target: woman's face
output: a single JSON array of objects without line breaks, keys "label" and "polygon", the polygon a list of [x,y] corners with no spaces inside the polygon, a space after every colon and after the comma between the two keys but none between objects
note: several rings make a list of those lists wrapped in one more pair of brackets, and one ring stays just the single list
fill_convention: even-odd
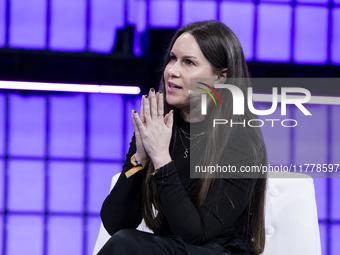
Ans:
[{"label": "woman's face", "polygon": [[175,107],[183,110],[188,108],[190,105],[189,97],[190,83],[190,78],[217,78],[217,76],[213,73],[210,62],[205,58],[198,45],[194,37],[188,33],[184,33],[178,37],[173,46],[170,53],[170,60],[164,71],[164,77],[167,103]]}]

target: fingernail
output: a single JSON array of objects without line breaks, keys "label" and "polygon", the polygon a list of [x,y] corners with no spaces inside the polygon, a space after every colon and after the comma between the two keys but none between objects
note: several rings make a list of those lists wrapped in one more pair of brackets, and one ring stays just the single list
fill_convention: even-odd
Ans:
[{"label": "fingernail", "polygon": [[174,114],[174,110],[171,110],[171,113]]},{"label": "fingernail", "polygon": [[159,91],[160,94],[162,94],[162,91]]},{"label": "fingernail", "polygon": [[154,88],[151,88],[151,91],[154,92]]},{"label": "fingernail", "polygon": [[147,94],[146,96],[145,94],[145,98],[148,98]]},{"label": "fingernail", "polygon": [[134,113],[137,113],[136,109],[135,111],[134,109]]}]

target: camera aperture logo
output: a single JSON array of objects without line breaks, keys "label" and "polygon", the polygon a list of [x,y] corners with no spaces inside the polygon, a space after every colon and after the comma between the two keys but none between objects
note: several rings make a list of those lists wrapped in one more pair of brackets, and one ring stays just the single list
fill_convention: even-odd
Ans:
[{"label": "camera aperture logo", "polygon": [[[311,98],[311,94],[309,90],[297,87],[281,87],[281,95],[278,95],[276,86],[272,88],[272,104],[270,109],[263,110],[255,109],[253,102],[253,92],[252,87],[248,87],[247,94],[247,104],[249,109],[253,114],[263,116],[271,115],[277,108],[279,96],[281,100],[281,115],[286,117],[287,111],[287,105],[295,105],[304,115],[309,116],[313,115],[303,106],[303,103],[307,103]],[[219,95],[215,89],[228,89],[231,93],[233,100],[233,115],[244,115],[245,98],[241,89],[234,85],[228,84],[215,84],[214,87],[201,82],[196,82],[207,87],[216,95],[219,100],[222,108],[222,102]],[[283,127],[296,127],[298,124],[297,120],[293,119],[263,119],[251,119],[246,122],[245,118],[242,122],[233,122],[233,120],[221,119],[213,119],[213,126],[220,125],[224,125],[229,123],[231,127],[238,125],[253,127],[261,127],[267,123],[271,123],[271,127],[274,127],[276,122],[280,122]],[[217,107],[216,101],[211,92],[206,89],[195,87],[202,90],[207,93],[201,94],[201,115],[207,115],[207,94],[211,97]],[[295,93],[304,94],[304,96],[293,96],[288,94],[290,93]]]}]

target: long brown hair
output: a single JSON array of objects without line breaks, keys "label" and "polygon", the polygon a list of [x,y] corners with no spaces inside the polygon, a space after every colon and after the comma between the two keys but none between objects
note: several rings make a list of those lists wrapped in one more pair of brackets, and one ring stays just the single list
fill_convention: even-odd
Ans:
[{"label": "long brown hair", "polygon": [[[213,72],[216,74],[220,73],[223,69],[227,68],[227,79],[225,83],[234,84],[238,86],[246,96],[246,89],[250,86],[248,69],[240,42],[232,31],[225,24],[215,21],[204,21],[202,22],[196,22],[181,28],[175,33],[167,50],[164,61],[163,71],[170,60],[170,52],[177,38],[184,33],[189,33],[194,36],[205,58],[210,62]],[[266,178],[260,178],[257,181],[253,195],[250,203],[248,212],[251,217],[250,234],[253,245],[253,249],[256,254],[260,254],[263,252],[265,243],[264,208],[266,185]],[[164,215],[157,191],[156,185],[151,177],[154,167],[152,163],[149,166],[148,173],[143,186],[142,205],[142,214],[147,226],[154,231],[160,229],[164,219]],[[221,148],[225,148],[233,132],[231,128],[214,129],[212,125],[206,124],[205,129],[208,135],[204,144],[196,147],[203,153],[197,165],[213,165],[223,156]],[[256,119],[256,116],[249,111],[248,107],[245,107],[245,114],[242,116],[232,115],[232,96],[228,89],[223,89],[218,91],[222,101],[226,103],[227,107],[209,107],[209,113],[206,117],[205,123],[212,123],[212,119],[217,119],[223,116],[227,119],[231,119],[235,122],[240,121],[241,117],[247,120]],[[267,157],[264,143],[260,128],[252,128],[244,133],[251,132],[256,139],[249,139],[251,146],[249,153],[255,157],[260,159],[263,165],[267,165]],[[163,92],[164,100],[164,112],[166,113],[173,109],[175,112],[175,117],[173,126],[172,145],[169,152],[173,157],[177,138],[178,121],[180,117],[179,110],[166,102],[166,91],[163,76],[160,83],[160,88]],[[194,205],[198,208],[202,205],[206,197],[210,187],[214,179],[208,178],[201,178],[197,183],[196,187],[197,195],[193,200]],[[153,206],[158,211],[157,216],[153,210]]]}]

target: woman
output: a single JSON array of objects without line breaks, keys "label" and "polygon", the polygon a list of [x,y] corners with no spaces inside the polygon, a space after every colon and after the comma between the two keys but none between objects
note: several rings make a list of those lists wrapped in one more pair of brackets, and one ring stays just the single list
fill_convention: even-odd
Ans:
[{"label": "woman", "polygon": [[[226,89],[217,90],[224,107],[214,106],[210,101],[207,115],[201,115],[201,106],[190,88],[190,78],[208,78],[216,84],[227,83],[237,85],[244,93],[248,85],[248,71],[240,43],[230,29],[220,22],[208,21],[193,23],[178,30],[171,41],[164,63],[164,73],[160,86],[160,93],[151,88],[148,96],[142,97],[140,118],[134,110],[131,114],[135,131],[122,173],[113,189],[102,205],[101,215],[104,226],[112,236],[98,254],[205,254],[259,254],[263,252],[265,240],[264,225],[264,201],[266,178],[204,178],[190,179],[190,159],[199,166],[220,164],[236,166],[266,164],[266,153],[260,129],[240,126],[213,127],[211,120],[222,117],[237,122],[257,118],[246,108],[244,116],[232,115],[232,94]],[[141,232],[135,229],[143,219],[154,234]],[[153,207],[157,210],[155,214]]]}]

